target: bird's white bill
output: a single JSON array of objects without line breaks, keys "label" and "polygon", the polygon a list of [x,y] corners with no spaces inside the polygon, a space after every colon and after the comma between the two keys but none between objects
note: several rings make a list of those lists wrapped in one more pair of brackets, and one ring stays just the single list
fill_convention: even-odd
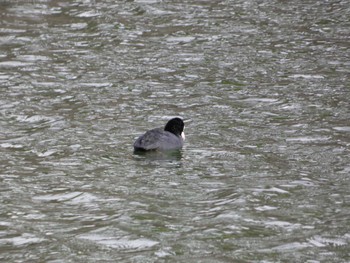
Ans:
[{"label": "bird's white bill", "polygon": [[182,139],[185,141],[185,133],[183,131],[181,134]]}]

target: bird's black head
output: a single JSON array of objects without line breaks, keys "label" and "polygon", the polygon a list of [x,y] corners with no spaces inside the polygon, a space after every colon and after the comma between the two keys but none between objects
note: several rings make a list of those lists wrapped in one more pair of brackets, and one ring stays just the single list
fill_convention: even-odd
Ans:
[{"label": "bird's black head", "polygon": [[164,129],[164,130],[172,133],[178,136],[181,136],[183,132],[184,128],[184,122],[179,118],[174,118],[170,120],[169,120]]}]

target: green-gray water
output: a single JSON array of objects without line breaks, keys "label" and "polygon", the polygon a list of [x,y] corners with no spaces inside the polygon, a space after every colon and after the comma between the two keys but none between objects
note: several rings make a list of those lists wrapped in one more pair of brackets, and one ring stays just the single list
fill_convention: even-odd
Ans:
[{"label": "green-gray water", "polygon": [[[350,262],[350,81],[350,6],[348,1],[233,1],[191,0],[187,1],[133,0],[120,1],[0,0],[0,262],[310,262]],[[185,118],[187,142],[180,152],[168,154],[133,155],[132,142],[147,129],[162,126],[174,115]]]}]

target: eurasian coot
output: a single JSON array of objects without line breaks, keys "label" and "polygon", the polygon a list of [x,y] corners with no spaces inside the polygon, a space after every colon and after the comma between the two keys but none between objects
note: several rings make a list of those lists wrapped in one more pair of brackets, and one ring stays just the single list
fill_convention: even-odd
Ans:
[{"label": "eurasian coot", "polygon": [[169,150],[173,150],[182,148],[185,139],[184,128],[184,122],[179,118],[173,118],[166,124],[164,128],[156,128],[148,131],[137,139],[134,144],[134,151],[141,151],[162,150],[160,151]]}]

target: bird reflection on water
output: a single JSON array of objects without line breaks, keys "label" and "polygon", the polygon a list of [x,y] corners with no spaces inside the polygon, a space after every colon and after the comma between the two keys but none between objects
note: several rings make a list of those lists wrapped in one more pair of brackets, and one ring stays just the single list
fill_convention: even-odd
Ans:
[{"label": "bird reflection on water", "polygon": [[183,152],[180,148],[176,150],[162,151],[156,151],[158,150],[152,151],[134,151],[134,159],[137,160],[141,160],[160,161],[180,161],[183,157]]}]

